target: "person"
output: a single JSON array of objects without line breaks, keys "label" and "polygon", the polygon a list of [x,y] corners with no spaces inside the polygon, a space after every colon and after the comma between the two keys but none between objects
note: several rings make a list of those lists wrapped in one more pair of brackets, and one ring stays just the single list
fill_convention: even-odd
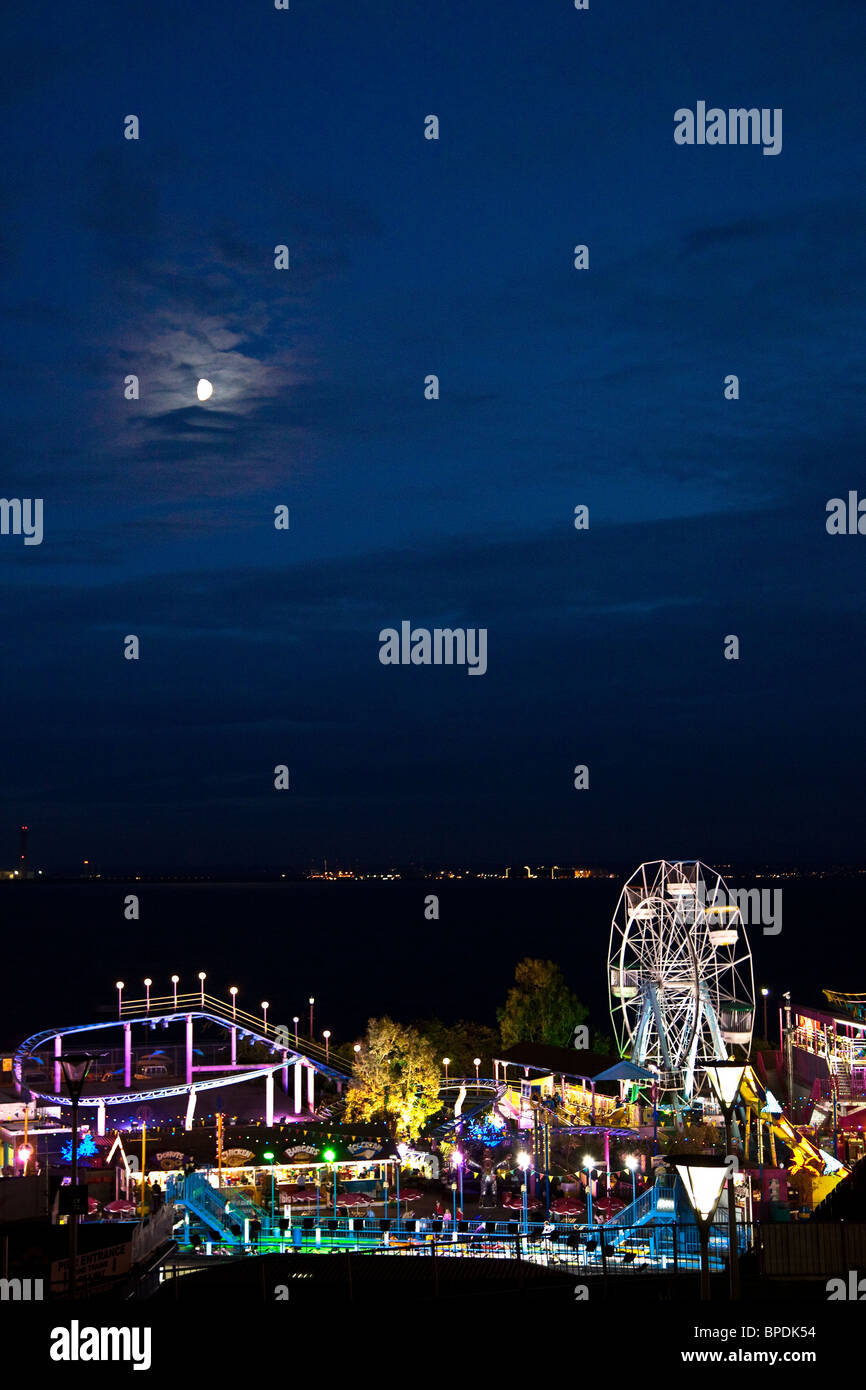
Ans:
[{"label": "person", "polygon": [[251,1243],[255,1246],[260,1245],[261,1229],[261,1221],[257,1218],[253,1218],[250,1223],[250,1229]]}]

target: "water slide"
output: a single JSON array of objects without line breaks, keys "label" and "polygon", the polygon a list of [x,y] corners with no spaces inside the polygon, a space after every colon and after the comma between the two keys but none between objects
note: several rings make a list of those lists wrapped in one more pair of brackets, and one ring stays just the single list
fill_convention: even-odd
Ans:
[{"label": "water slide", "polygon": [[848,1176],[850,1170],[819,1148],[810,1140],[798,1132],[784,1114],[769,1107],[768,1092],[752,1067],[746,1066],[739,1095],[758,1122],[766,1124],[776,1138],[786,1145],[791,1154],[791,1173],[805,1172],[810,1177],[812,1185],[812,1205],[816,1205],[841,1181]]}]

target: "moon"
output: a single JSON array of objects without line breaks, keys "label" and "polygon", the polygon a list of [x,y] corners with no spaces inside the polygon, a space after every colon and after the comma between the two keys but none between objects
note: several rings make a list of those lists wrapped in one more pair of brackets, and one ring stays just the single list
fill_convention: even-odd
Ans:
[{"label": "moon", "polygon": [[206,379],[199,379],[196,390],[199,401],[205,401],[210,398],[213,393],[213,387],[211,382]]}]

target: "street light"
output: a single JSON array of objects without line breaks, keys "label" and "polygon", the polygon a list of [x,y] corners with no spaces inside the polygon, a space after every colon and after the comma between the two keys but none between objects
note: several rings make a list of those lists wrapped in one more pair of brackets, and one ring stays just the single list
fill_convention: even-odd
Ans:
[{"label": "street light", "polygon": [[633,1205],[636,1201],[636,1171],[638,1164],[638,1159],[630,1154],[625,1160],[626,1166],[631,1172],[633,1195]]},{"label": "street light", "polygon": [[527,1171],[530,1165],[530,1158],[526,1153],[522,1152],[517,1156],[517,1164],[521,1168],[523,1175],[523,1181],[521,1187],[523,1210],[523,1229],[525,1234],[528,1229],[528,1208],[527,1185]]},{"label": "street light", "polygon": [[453,1209],[452,1238],[456,1241],[457,1225],[457,1182],[452,1180],[451,1189],[452,1187]]},{"label": "street light", "polygon": [[323,1031],[323,1036],[325,1040],[326,1062],[329,1060],[329,1041],[331,1034],[330,1030],[327,1029]]},{"label": "street light", "polygon": [[236,998],[238,991],[238,987],[233,986],[229,988],[229,992],[232,997],[232,1008],[233,1020],[236,1020]]},{"label": "street light", "polygon": [[293,1016],[294,1029],[295,1041],[295,1046],[297,1050],[298,1044],[298,1032],[299,1016]]},{"label": "street light", "polygon": [[765,1042],[769,1042],[768,1033],[768,997],[770,992],[768,988],[762,987],[761,992],[763,1000],[763,1004],[764,1038]]},{"label": "street light", "polygon": [[667,1158],[668,1165],[673,1166],[683,1185],[698,1225],[701,1253],[701,1300],[710,1300],[710,1279],[708,1245],[710,1228],[728,1171],[727,1159],[707,1155],[671,1152]]},{"label": "street light", "polygon": [[450,1057],[445,1056],[442,1060],[445,1070],[445,1077],[446,1085],[448,1082],[448,1068],[451,1062]]},{"label": "street light", "polygon": [[122,993],[125,986],[123,981],[116,981],[116,987],[118,991],[118,1017],[122,1017]]},{"label": "street light", "polygon": [[179,977],[176,973],[171,976],[171,981],[173,988],[174,1009],[177,1010],[177,986],[179,982]]},{"label": "street light", "polygon": [[[82,1052],[70,1052],[61,1056],[59,1060],[72,1104],[71,1167],[72,1196],[73,1204],[77,1198],[78,1168],[78,1107],[87,1077],[93,1063],[101,1054]],[[73,1211],[69,1216],[70,1228],[69,1248],[70,1252],[69,1293],[70,1300],[76,1296],[77,1254],[77,1213]]]},{"label": "street light", "polygon": [[267,1036],[267,1013],[269,1006],[269,1001],[261,1001],[261,1007],[263,1011],[264,1029],[265,1036]]},{"label": "street light", "polygon": [[269,1163],[271,1175],[271,1209],[270,1211],[272,1226],[274,1221],[275,1213],[274,1171],[274,1165],[275,1154],[271,1151],[267,1151],[263,1153],[263,1159]]},{"label": "street light", "polygon": [[206,978],[206,972],[199,972],[198,977],[200,982],[201,994],[201,1004],[204,1008],[204,982]]},{"label": "street light", "polygon": [[463,1179],[463,1173],[464,1157],[461,1151],[455,1151],[453,1162],[458,1174],[460,1197],[460,1208],[462,1212],[464,1208]]},{"label": "street light", "polygon": [[309,1034],[311,1042],[314,1037],[314,1006],[315,1000],[314,996],[310,996],[308,1001],[310,1013],[310,1032]]},{"label": "street light", "polygon": [[332,1166],[333,1182],[333,1201],[334,1217],[336,1220],[337,1214],[337,1173],[335,1161],[335,1151],[329,1148],[323,1152],[323,1159]]},{"label": "street light", "polygon": [[479,1071],[481,1060],[478,1056],[473,1059],[473,1064],[475,1068],[476,1078],[476,1085],[479,1086]]},{"label": "street light", "polygon": [[739,1282],[738,1241],[732,1165],[730,1161],[731,1135],[733,1112],[745,1071],[745,1064],[724,1060],[707,1064],[706,1070],[712,1089],[722,1109],[725,1131],[725,1152],[728,1168],[727,1189],[730,1295],[732,1300],[739,1299]]},{"label": "street light", "polygon": [[584,1159],[584,1166],[587,1170],[588,1175],[587,1188],[587,1212],[588,1220],[587,1224],[591,1227],[593,1225],[592,1202],[592,1191],[593,1171],[598,1162],[590,1155],[586,1155]]},{"label": "street light", "polygon": [[153,982],[150,977],[144,979],[143,983],[144,983],[146,990],[146,1011],[149,1012],[150,1006],[150,989]]}]

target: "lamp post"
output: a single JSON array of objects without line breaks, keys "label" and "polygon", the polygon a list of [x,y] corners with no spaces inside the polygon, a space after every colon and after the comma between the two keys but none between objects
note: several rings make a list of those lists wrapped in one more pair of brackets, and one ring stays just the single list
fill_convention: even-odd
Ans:
[{"label": "lamp post", "polygon": [[228,990],[232,998],[232,1013],[233,1021],[236,1020],[236,998],[238,991],[238,987],[233,986]]},{"label": "lamp post", "polygon": [[592,1202],[592,1190],[593,1172],[596,1165],[596,1160],[590,1155],[586,1155],[584,1159],[584,1166],[587,1170],[588,1175],[587,1188],[587,1215],[588,1219],[587,1223],[590,1227],[593,1225]]},{"label": "lamp post", "polygon": [[550,1214],[550,1116],[549,1112],[545,1111],[542,1116],[543,1120],[543,1134],[545,1169],[545,1183],[546,1187],[545,1210],[547,1219],[549,1220]]},{"label": "lamp post", "polygon": [[153,982],[151,978],[148,977],[143,980],[146,990],[146,1011],[149,1012],[150,1008],[150,990]]},{"label": "lamp post", "polygon": [[270,1213],[272,1228],[274,1223],[275,1213],[274,1163],[275,1155],[272,1151],[267,1151],[263,1153],[263,1159],[270,1164],[271,1182],[271,1198]]},{"label": "lamp post", "polygon": [[173,1001],[175,1012],[177,1009],[178,1000],[177,997],[177,988],[179,981],[179,977],[176,973],[171,976],[171,982],[173,986]]},{"label": "lamp post", "polygon": [[118,1017],[122,1017],[122,993],[125,986],[123,981],[116,981],[116,988],[118,992]]},{"label": "lamp post", "polygon": [[636,1201],[636,1171],[638,1163],[637,1158],[629,1154],[625,1161],[627,1167],[631,1173],[633,1196],[633,1205]]},{"label": "lamp post", "polygon": [[522,1153],[518,1155],[517,1162],[523,1174],[523,1179],[521,1187],[523,1211],[523,1230],[525,1235],[528,1229],[528,1207],[527,1184],[527,1171],[530,1165],[529,1155]]},{"label": "lamp post", "polygon": [[205,999],[204,996],[204,982],[206,978],[206,972],[198,972],[198,977],[200,982],[201,1002],[202,1009],[204,1006]]},{"label": "lamp post", "polygon": [[454,1165],[457,1172],[459,1184],[460,1204],[461,1211],[465,1210],[464,1209],[463,1180],[463,1173],[464,1157],[461,1151],[457,1150],[454,1157]]},{"label": "lamp post", "polygon": [[264,1030],[265,1037],[267,1035],[268,1026],[267,1021],[267,1013],[269,1006],[269,1001],[261,1001],[261,1007],[263,1012]]},{"label": "lamp post", "polygon": [[298,1032],[299,1016],[293,1016],[295,1049],[297,1049],[298,1045]]},{"label": "lamp post", "polygon": [[768,997],[770,992],[768,988],[762,988],[761,993],[763,1000],[763,1026],[764,1041],[769,1043],[768,1030]]},{"label": "lamp post", "polygon": [[481,1060],[478,1056],[473,1059],[473,1064],[475,1069],[476,1079],[476,1086],[480,1085],[479,1084],[479,1071]]},{"label": "lamp post", "polygon": [[310,1036],[310,1040],[312,1041],[314,1037],[314,1006],[315,1000],[314,996],[310,996],[309,998]]},{"label": "lamp post", "polygon": [[706,1070],[712,1089],[721,1107],[725,1126],[725,1161],[728,1169],[727,1186],[730,1297],[733,1301],[739,1298],[739,1255],[733,1175],[731,1160],[731,1131],[733,1112],[745,1071],[745,1064],[722,1060],[707,1064]]},{"label": "lamp post", "polygon": [[[61,1056],[60,1063],[71,1101],[72,1109],[71,1162],[71,1177],[74,1202],[78,1180],[78,1106],[87,1076],[93,1063],[99,1054],[80,1052],[71,1052]],[[77,1290],[77,1212],[72,1212],[69,1217],[70,1228],[69,1249],[70,1268],[69,1273],[69,1298],[75,1298]]]},{"label": "lamp post", "polygon": [[456,1239],[457,1221],[457,1182],[453,1180],[451,1186],[452,1190],[453,1210],[453,1222],[452,1226],[453,1238]]},{"label": "lamp post", "polygon": [[445,1080],[446,1086],[448,1083],[448,1069],[451,1062],[450,1057],[445,1056],[442,1060],[445,1070]]},{"label": "lamp post", "polygon": [[791,998],[791,991],[787,991],[782,995],[785,1002],[785,1055],[788,1101],[791,1115],[794,1115],[794,1078],[793,1055],[793,1036]]},{"label": "lamp post", "polygon": [[326,1062],[329,1060],[329,1041],[331,1034],[330,1030],[327,1029],[323,1031],[323,1036],[325,1040]]},{"label": "lamp post", "polygon": [[714,1156],[686,1153],[682,1154],[671,1152],[666,1160],[675,1170],[682,1182],[698,1225],[701,1253],[701,1300],[710,1300],[710,1279],[708,1246],[710,1229],[728,1170],[727,1160]]},{"label": "lamp post", "polygon": [[141,1179],[140,1192],[140,1203],[141,1221],[143,1226],[145,1213],[145,1185],[147,1169],[146,1164],[146,1120],[143,1119],[141,1125],[142,1147]]},{"label": "lamp post", "polygon": [[334,1217],[336,1220],[337,1214],[337,1173],[335,1161],[335,1153],[333,1149],[328,1149],[323,1152],[323,1159],[331,1165],[333,1178],[333,1205]]}]

